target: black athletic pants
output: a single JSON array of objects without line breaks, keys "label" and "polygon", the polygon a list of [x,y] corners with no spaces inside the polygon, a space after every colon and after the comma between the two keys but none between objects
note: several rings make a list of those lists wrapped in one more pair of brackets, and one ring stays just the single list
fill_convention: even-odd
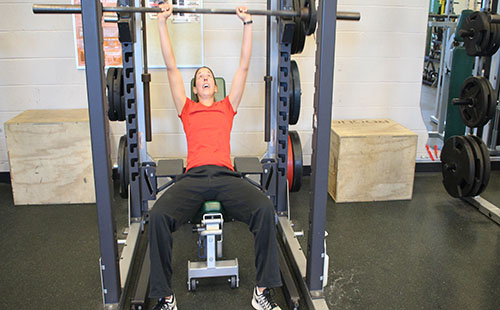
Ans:
[{"label": "black athletic pants", "polygon": [[253,233],[255,241],[255,262],[257,274],[256,283],[258,287],[281,287],[281,281],[278,258],[274,206],[264,193],[234,172],[227,168],[216,166],[203,166],[190,169],[187,173],[179,177],[175,184],[170,187],[157,201],[150,212],[149,224],[151,273],[150,274],[150,298],[159,298],[173,295],[171,280],[172,276],[172,233],[194,216],[205,201],[212,200],[220,201],[226,213],[238,220],[249,225],[249,230]]}]

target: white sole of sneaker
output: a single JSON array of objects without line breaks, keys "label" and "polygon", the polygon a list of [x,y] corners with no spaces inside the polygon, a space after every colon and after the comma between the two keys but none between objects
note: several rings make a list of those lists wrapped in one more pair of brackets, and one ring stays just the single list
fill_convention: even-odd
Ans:
[{"label": "white sole of sneaker", "polygon": [[258,304],[254,298],[252,298],[252,305],[254,309],[258,310],[262,310],[262,309]]}]

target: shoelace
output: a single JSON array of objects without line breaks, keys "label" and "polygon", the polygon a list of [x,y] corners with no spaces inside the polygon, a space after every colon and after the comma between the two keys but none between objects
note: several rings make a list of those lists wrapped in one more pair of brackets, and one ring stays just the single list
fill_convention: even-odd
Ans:
[{"label": "shoelace", "polygon": [[261,305],[262,306],[264,310],[271,310],[278,305],[274,302],[274,301],[272,296],[270,290],[266,289],[261,295],[257,295],[257,300],[260,306]]}]

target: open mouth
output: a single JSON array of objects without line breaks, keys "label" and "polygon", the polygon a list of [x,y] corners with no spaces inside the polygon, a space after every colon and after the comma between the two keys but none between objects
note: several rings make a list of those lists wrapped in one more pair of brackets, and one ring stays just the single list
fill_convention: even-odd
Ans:
[{"label": "open mouth", "polygon": [[204,83],[206,84],[203,84],[203,88],[209,88],[209,84],[208,83]]}]

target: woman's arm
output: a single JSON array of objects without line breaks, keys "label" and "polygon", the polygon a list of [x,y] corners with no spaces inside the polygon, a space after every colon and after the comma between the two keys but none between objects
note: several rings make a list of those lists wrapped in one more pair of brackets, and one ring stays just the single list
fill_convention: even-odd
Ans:
[{"label": "woman's arm", "polygon": [[167,19],[172,13],[172,4],[161,4],[160,6],[164,12],[158,14],[158,22],[160,38],[160,41],[162,53],[167,69],[169,83],[172,95],[178,114],[181,114],[183,108],[186,100],[185,89],[181,74],[177,67],[166,24]]},{"label": "woman's arm", "polygon": [[237,70],[233,79],[231,88],[229,94],[229,99],[233,107],[233,110],[236,112],[241,100],[244,90],[250,62],[252,47],[252,18],[250,14],[246,13],[248,9],[247,7],[239,7],[235,10],[237,14],[244,24],[243,38],[239,66]]}]

